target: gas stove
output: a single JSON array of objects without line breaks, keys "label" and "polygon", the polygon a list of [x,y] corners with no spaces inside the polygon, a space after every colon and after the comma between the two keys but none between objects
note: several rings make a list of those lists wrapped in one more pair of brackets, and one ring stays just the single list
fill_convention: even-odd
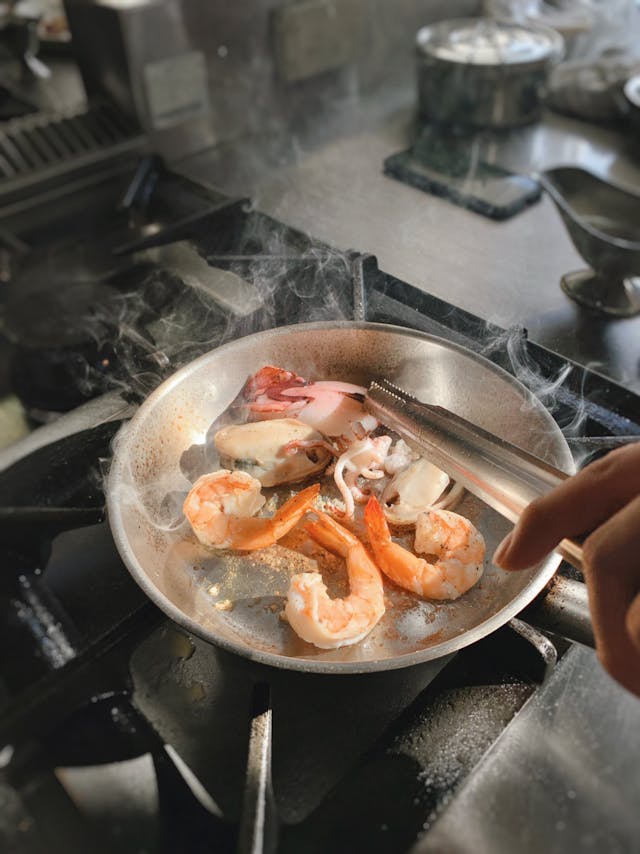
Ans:
[{"label": "gas stove", "polygon": [[[519,826],[549,850],[632,850],[638,782],[630,772],[640,716],[634,700],[607,680],[587,650],[544,635],[519,619],[450,659],[383,673],[338,678],[278,671],[230,655],[188,635],[159,612],[130,578],[115,549],[104,514],[103,480],[114,435],[144,397],[179,366],[223,342],[267,328],[309,320],[354,319],[396,324],[444,337],[485,356],[517,376],[553,413],[580,464],[640,434],[640,399],[622,387],[529,341],[523,328],[504,330],[384,273],[373,255],[333,249],[255,210],[248,199],[230,198],[167,170],[153,157],[134,165],[125,163],[56,200],[57,220],[40,204],[10,211],[2,222],[3,318],[9,382],[37,430],[0,454],[0,519],[4,568],[0,588],[0,629],[4,654],[0,677],[0,835],[5,850],[83,852],[89,849],[130,851],[353,852],[512,850]],[[542,826],[533,835],[523,802],[511,792],[502,813],[493,802],[496,769],[508,780],[508,757],[519,785],[536,787]],[[567,690],[595,709],[616,703],[617,727],[585,735],[576,698],[570,720],[557,711]],[[539,740],[540,750],[518,750],[521,729]],[[546,802],[538,788],[547,778],[556,784]],[[483,822],[476,797],[485,797],[492,810]]]}]

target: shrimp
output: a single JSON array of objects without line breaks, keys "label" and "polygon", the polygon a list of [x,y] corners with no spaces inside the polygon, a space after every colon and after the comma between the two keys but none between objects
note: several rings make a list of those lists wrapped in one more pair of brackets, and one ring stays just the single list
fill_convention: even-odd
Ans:
[{"label": "shrimp", "polygon": [[292,628],[304,640],[324,649],[330,649],[356,643],[365,637],[378,622],[385,612],[382,577],[363,544],[350,532],[324,513],[318,513],[318,521],[307,524],[306,529],[312,538],[326,549],[345,558],[351,591],[344,599],[330,599],[320,573],[316,572],[301,573],[293,576],[288,590],[285,614]]},{"label": "shrimp", "polygon": [[388,525],[382,508],[373,495],[365,508],[365,521],[371,545],[377,565],[390,579],[400,586],[426,598],[441,600],[454,600],[470,589],[482,576],[485,551],[485,543],[481,534],[469,520],[453,512],[432,509],[418,516],[416,528],[415,550],[436,557],[433,563],[417,556],[392,540]]},{"label": "shrimp", "polygon": [[283,504],[271,518],[255,517],[266,501],[260,493],[261,482],[242,471],[222,470],[201,476],[186,497],[183,508],[186,516],[200,542],[207,547],[219,549],[234,549],[250,551],[270,546],[292,529],[310,508],[321,490],[318,484],[306,488]]}]

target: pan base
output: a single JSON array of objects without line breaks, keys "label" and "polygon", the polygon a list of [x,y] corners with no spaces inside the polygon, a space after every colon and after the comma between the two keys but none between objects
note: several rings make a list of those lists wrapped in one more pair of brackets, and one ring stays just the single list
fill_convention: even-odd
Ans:
[{"label": "pan base", "polygon": [[599,274],[590,269],[580,270],[563,275],[561,282],[562,290],[572,299],[578,303],[607,315],[621,317],[629,317],[640,313],[640,277],[633,277],[618,279]]}]

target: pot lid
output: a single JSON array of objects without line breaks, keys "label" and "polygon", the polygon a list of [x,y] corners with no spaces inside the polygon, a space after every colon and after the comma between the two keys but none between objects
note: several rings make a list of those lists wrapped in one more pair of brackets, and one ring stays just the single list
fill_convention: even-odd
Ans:
[{"label": "pot lid", "polygon": [[561,57],[563,46],[562,37],[552,29],[538,25],[525,25],[498,21],[488,18],[475,18],[445,21],[421,29],[417,36],[417,46],[420,53],[445,61],[469,65],[496,66],[544,63]]}]

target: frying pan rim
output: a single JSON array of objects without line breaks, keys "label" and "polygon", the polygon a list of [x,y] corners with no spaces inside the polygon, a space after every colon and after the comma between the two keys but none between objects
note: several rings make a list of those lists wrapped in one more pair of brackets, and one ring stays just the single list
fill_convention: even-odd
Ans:
[{"label": "frying pan rim", "polygon": [[396,325],[363,321],[318,321],[282,326],[241,337],[214,348],[176,371],[148,396],[125,426],[125,432],[119,430],[107,482],[106,498],[107,512],[112,535],[119,554],[132,577],[150,599],[171,619],[194,635],[227,651],[261,664],[287,670],[328,675],[352,675],[402,669],[445,657],[491,634],[521,612],[546,586],[555,574],[562,559],[560,555],[553,553],[545,559],[529,583],[508,603],[488,619],[442,644],[384,659],[342,662],[316,661],[310,658],[286,656],[260,650],[220,637],[183,613],[150,579],[131,548],[124,529],[119,503],[116,498],[129,446],[135,434],[136,422],[141,421],[158,400],[163,398],[214,354],[229,350],[249,338],[258,341],[290,332],[348,330],[383,332],[416,338],[449,348],[481,364],[534,400],[556,434],[564,443],[566,458],[562,465],[573,473],[575,466],[568,446],[554,418],[526,386],[502,368],[464,346],[432,334]]}]

